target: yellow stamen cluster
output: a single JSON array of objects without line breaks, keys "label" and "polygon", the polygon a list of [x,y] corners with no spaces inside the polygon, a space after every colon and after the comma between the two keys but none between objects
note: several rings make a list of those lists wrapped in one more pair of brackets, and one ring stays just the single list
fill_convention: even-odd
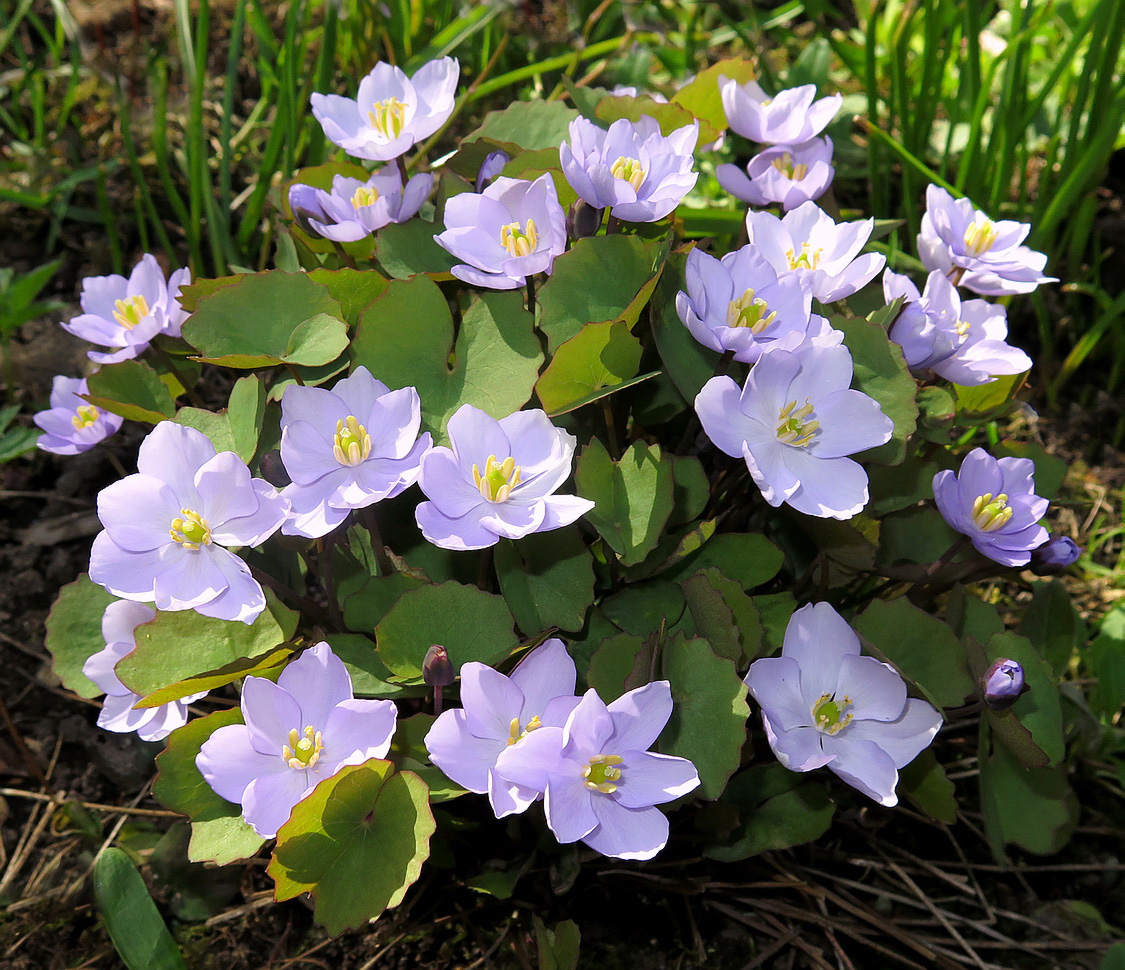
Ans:
[{"label": "yellow stamen cluster", "polygon": [[619,156],[611,167],[611,174],[614,178],[626,181],[638,193],[647,175],[646,171],[641,165],[639,160],[631,157]]},{"label": "yellow stamen cluster", "polygon": [[853,713],[844,713],[847,707],[853,706],[849,696],[845,695],[842,699],[836,700],[834,695],[823,693],[814,705],[811,712],[817,729],[826,734],[835,735],[845,728],[853,719]]},{"label": "yellow stamen cluster", "polygon": [[498,461],[495,455],[490,455],[485,464],[485,469],[482,473],[478,465],[474,464],[472,470],[475,484],[484,499],[490,502],[499,503],[507,501],[513,489],[520,484],[522,474],[520,468],[516,466],[514,458],[509,457],[502,462]]},{"label": "yellow stamen cluster", "polygon": [[375,204],[380,197],[380,193],[375,187],[365,185],[359,187],[354,194],[351,200],[354,209],[370,206]]},{"label": "yellow stamen cluster", "polygon": [[819,248],[813,251],[808,241],[801,244],[801,251],[798,256],[791,247],[785,253],[790,271],[799,268],[818,269],[823,249]]},{"label": "yellow stamen cluster", "polygon": [[364,426],[353,416],[349,415],[346,420],[338,420],[333,445],[333,454],[340,465],[355,466],[369,457],[372,450],[372,439]]},{"label": "yellow stamen cluster", "polygon": [[777,428],[777,437],[780,442],[800,447],[806,447],[819,429],[819,420],[807,420],[814,415],[814,407],[806,397],[806,404],[797,410],[797,400],[789,402],[779,413],[779,424]]},{"label": "yellow stamen cluster", "polygon": [[533,218],[528,220],[525,228],[518,221],[502,226],[500,232],[500,244],[514,257],[522,257],[533,253],[537,247],[538,241],[537,229]]},{"label": "yellow stamen cluster", "polygon": [[528,722],[526,726],[521,731],[521,726],[518,718],[513,718],[510,723],[510,736],[506,743],[510,746],[515,744],[528,734],[541,727],[542,723],[538,715],[534,715]]},{"label": "yellow stamen cluster", "polygon": [[95,406],[86,404],[78,407],[75,414],[72,418],[72,424],[76,430],[81,430],[94,424],[99,419],[99,410]]},{"label": "yellow stamen cluster", "polygon": [[130,330],[139,325],[142,319],[150,315],[150,308],[144,295],[137,294],[123,299],[115,300],[114,318],[117,323],[126,330]]},{"label": "yellow stamen cluster", "polygon": [[794,164],[792,155],[788,152],[784,152],[781,156],[773,160],[772,165],[780,173],[790,180],[799,181],[805,178],[808,171],[808,165],[803,163]]},{"label": "yellow stamen cluster", "polygon": [[322,734],[311,726],[306,726],[301,736],[295,728],[290,731],[288,737],[288,744],[282,746],[282,758],[290,768],[299,769],[310,768],[316,765],[324,749]]},{"label": "yellow stamen cluster", "polygon": [[993,532],[998,530],[1008,523],[1015,512],[1008,503],[1008,497],[1006,493],[1000,493],[993,497],[992,493],[984,493],[976,498],[972,507],[972,519],[975,526],[985,532]]},{"label": "yellow stamen cluster", "polygon": [[728,304],[727,319],[727,326],[732,328],[747,327],[755,334],[759,333],[765,329],[775,320],[777,315],[776,311],[768,312],[768,305],[765,300],[756,297],[753,288],[748,288],[742,295]]},{"label": "yellow stamen cluster", "polygon": [[971,223],[966,229],[963,236],[963,241],[966,248],[977,255],[981,255],[990,249],[996,240],[998,231],[994,223],[988,218]]},{"label": "yellow stamen cluster", "polygon": [[955,330],[959,338],[963,340],[968,337],[971,330],[971,326],[970,322],[963,320],[959,320],[955,326]]},{"label": "yellow stamen cluster", "polygon": [[370,126],[386,139],[390,140],[397,139],[401,133],[405,123],[405,111],[406,105],[395,96],[384,100],[374,102],[372,110],[368,111],[368,119]]},{"label": "yellow stamen cluster", "polygon": [[181,511],[183,517],[174,518],[171,523],[169,534],[174,541],[181,545],[183,549],[190,551],[196,551],[204,545],[208,545],[212,542],[210,525],[199,513],[184,507]]},{"label": "yellow stamen cluster", "polygon": [[587,766],[582,769],[581,774],[587,789],[609,795],[617,790],[617,785],[612,784],[621,779],[621,770],[615,766],[623,762],[623,758],[615,755],[598,754],[590,757]]}]

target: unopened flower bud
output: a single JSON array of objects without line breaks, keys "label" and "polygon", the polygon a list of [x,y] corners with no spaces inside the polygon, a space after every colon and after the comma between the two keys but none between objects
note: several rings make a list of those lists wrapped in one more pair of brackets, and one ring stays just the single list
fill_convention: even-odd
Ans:
[{"label": "unopened flower bud", "polygon": [[260,472],[263,478],[276,488],[282,488],[290,484],[291,480],[285,468],[281,458],[280,451],[275,449],[262,455],[260,462]]},{"label": "unopened flower bud", "polygon": [[1081,554],[1082,548],[1067,536],[1054,534],[1044,543],[1031,551],[1031,560],[1028,567],[1037,575],[1046,576],[1060,573],[1075,562]]},{"label": "unopened flower bud", "polygon": [[601,225],[604,209],[592,206],[580,199],[572,205],[568,211],[566,223],[568,236],[573,240],[594,236]]},{"label": "unopened flower bud", "polygon": [[436,687],[444,687],[453,683],[455,679],[455,673],[445,647],[435,644],[429,648],[424,659],[422,668],[424,682],[428,685]]},{"label": "unopened flower bud", "polygon": [[1001,657],[992,664],[981,679],[981,683],[984,702],[994,711],[1003,711],[1012,706],[1023,692],[1028,689],[1025,682],[1024,670],[1017,661]]},{"label": "unopened flower bud", "polygon": [[511,159],[509,155],[502,151],[495,151],[488,154],[480,166],[475,187],[477,193],[481,193],[501,172]]}]

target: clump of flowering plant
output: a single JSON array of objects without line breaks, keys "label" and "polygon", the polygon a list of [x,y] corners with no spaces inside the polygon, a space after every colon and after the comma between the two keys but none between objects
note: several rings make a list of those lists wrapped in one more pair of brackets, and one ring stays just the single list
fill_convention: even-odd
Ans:
[{"label": "clump of flowering plant", "polygon": [[120,416],[100,410],[82,397],[89,392],[86,379],[74,379],[59,375],[53,379],[50,397],[50,408],[35,415],[33,420],[45,433],[37,439],[36,444],[40,449],[62,455],[82,454],[119,430],[124,420]]}]

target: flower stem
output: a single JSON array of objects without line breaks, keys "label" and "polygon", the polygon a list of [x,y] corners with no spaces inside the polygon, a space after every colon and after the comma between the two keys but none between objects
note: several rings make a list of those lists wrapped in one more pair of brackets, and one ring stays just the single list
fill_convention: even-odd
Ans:
[{"label": "flower stem", "polygon": [[344,620],[336,595],[332,564],[332,552],[335,541],[335,533],[330,534],[316,540],[319,577],[328,602],[329,612],[340,629],[345,627]]},{"label": "flower stem", "polygon": [[403,155],[399,155],[396,162],[403,188],[405,188],[409,179],[405,159]]},{"label": "flower stem", "polygon": [[536,297],[533,279],[529,276],[526,282],[527,308],[532,315],[534,324],[534,319],[536,312]]},{"label": "flower stem", "polygon": [[150,347],[162,361],[170,372],[183,387],[192,405],[201,409],[206,409],[206,404],[194,390],[194,386],[182,373],[176,365],[171,355],[166,351],[154,343],[150,343]]},{"label": "flower stem", "polygon": [[435,718],[439,716],[442,711],[443,691],[443,687],[439,685],[435,685],[433,689],[433,714]]},{"label": "flower stem", "polygon": [[620,232],[621,220],[611,214],[610,214],[607,222],[606,235],[614,234]]},{"label": "flower stem", "polygon": [[340,261],[349,268],[354,269],[358,268],[356,263],[352,256],[346,252],[341,244],[335,240],[330,240]]},{"label": "flower stem", "polygon": [[481,551],[478,571],[477,584],[478,588],[485,592],[491,592],[491,588],[492,570],[494,558],[494,546],[488,546]]},{"label": "flower stem", "polygon": [[969,545],[971,541],[968,536],[962,535],[934,562],[928,567],[916,585],[920,587],[933,584],[943,569],[961,552]]},{"label": "flower stem", "polygon": [[110,463],[121,478],[126,478],[129,474],[118,457],[106,448],[103,452]]},{"label": "flower stem", "polygon": [[388,576],[396,572],[389,556],[381,535],[374,506],[368,506],[360,510],[360,516],[361,520],[371,536],[372,546],[380,576]]},{"label": "flower stem", "polygon": [[621,450],[617,432],[614,414],[610,397],[608,396],[602,398],[602,405],[603,413],[606,425],[611,457],[616,461],[620,459],[621,455]]}]

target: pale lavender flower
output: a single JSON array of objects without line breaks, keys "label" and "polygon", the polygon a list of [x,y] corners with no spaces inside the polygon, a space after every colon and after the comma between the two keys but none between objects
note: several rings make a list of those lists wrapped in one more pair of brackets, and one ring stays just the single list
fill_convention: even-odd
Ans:
[{"label": "pale lavender flower", "polygon": [[195,762],[206,781],[219,796],[242,806],[242,816],[261,837],[272,838],[289,817],[292,809],[320,783],[343,768],[387,755],[396,726],[397,710],[392,700],[355,699],[347,669],[324,641],[307,650],[285,668],[275,683],[263,677],[247,677],[242,688],[241,707],[244,723],[219,727],[202,745]]},{"label": "pale lavender flower", "polygon": [[1083,550],[1077,543],[1068,536],[1053,533],[1046,542],[1032,550],[1029,568],[1038,575],[1045,576],[1058,574],[1077,561]]},{"label": "pale lavender flower", "polygon": [[138,456],[138,472],[108,486],[98,494],[98,514],[104,529],[93,541],[89,577],[118,597],[138,602],[154,602],[160,611],[192,610],[214,618],[252,623],[266,606],[262,589],[240,558],[223,547],[257,546],[277,530],[287,516],[288,504],[269,483],[252,477],[245,463],[232,452],[217,453],[211,441],[199,431],[167,421],[160,423],[141,444]]},{"label": "pale lavender flower", "polygon": [[668,681],[657,681],[626,693],[607,706],[592,688],[585,694],[562,727],[544,727],[501,753],[495,766],[499,775],[527,788],[544,793],[547,824],[560,843],[582,842],[604,855],[622,859],[649,860],[667,844],[669,828],[666,816],[656,807],[692,792],[699,784],[698,773],[690,760],[649,751],[671,716],[673,705]]},{"label": "pale lavender flower", "polygon": [[511,160],[510,156],[504,151],[498,150],[489,153],[481,164],[475,184],[475,189],[477,193],[483,192],[485,188],[501,174],[504,168]]},{"label": "pale lavender flower", "polygon": [[687,291],[678,291],[675,304],[679,317],[698,341],[716,352],[734,351],[734,359],[751,364],[769,349],[793,349],[807,339],[811,318],[811,297],[797,279],[790,275],[780,280],[768,262],[750,245],[717,259],[696,248],[689,253],[685,271]]},{"label": "pale lavender flower", "polygon": [[804,606],[793,614],[786,631],[781,656],[754,661],[745,679],[750,691],[760,705],[767,738],[776,757],[788,769],[801,772],[826,766],[848,784],[885,806],[897,805],[898,772],[930,744],[942,723],[941,713],[924,700],[908,698],[906,685],[894,668],[871,657],[861,656],[860,640],[840,615],[825,602]]},{"label": "pale lavender flower", "polygon": [[784,90],[771,99],[754,80],[742,86],[736,81],[720,76],[719,83],[723,106],[731,130],[753,141],[771,145],[794,145],[806,142],[816,136],[831,122],[842,104],[842,96],[837,94],[814,101],[816,94],[815,86],[810,84]]},{"label": "pale lavender flower", "polygon": [[133,692],[121,682],[115,671],[116,664],[135,648],[135,631],[137,627],[154,619],[157,614],[149,607],[142,604],[121,600],[110,604],[102,616],[102,631],[107,647],[88,658],[83,666],[83,673],[107,694],[97,721],[99,727],[115,733],[136,733],[143,741],[160,741],[188,721],[188,705],[207,695],[207,691],[196,693],[156,707],[134,708],[142,696]]},{"label": "pale lavender flower", "polygon": [[949,381],[966,387],[990,383],[997,376],[1023,373],[1031,368],[1032,362],[1024,352],[1006,343],[1007,329],[1005,308],[982,300],[962,301],[955,287],[943,273],[935,270],[928,275],[924,291],[920,293],[911,279],[887,269],[883,276],[884,295],[888,304],[899,297],[907,301],[889,331],[889,338],[901,346],[908,366],[917,371],[929,369]]},{"label": "pale lavender flower", "polygon": [[850,296],[867,284],[884,266],[886,258],[879,254],[858,255],[874,228],[874,219],[837,224],[813,202],[808,201],[779,218],[767,212],[749,211],[746,218],[750,241],[771,264],[780,277],[789,274],[795,275],[818,302],[827,303]]},{"label": "pale lavender flower", "polygon": [[178,302],[180,287],[190,283],[190,271],[186,269],[174,271],[166,282],[163,271],[154,256],[146,253],[134,268],[128,279],[116,274],[98,277],[88,277],[83,280],[80,302],[83,313],[60,325],[77,337],[110,348],[109,352],[90,350],[87,356],[95,362],[105,364],[134,358],[145,350],[156,335],[162,333],[174,337],[180,336],[183,322],[188,316]]},{"label": "pale lavender flower", "polygon": [[724,189],[741,200],[760,206],[779,204],[787,211],[824,194],[833,179],[835,170],[832,164],[833,144],[831,138],[817,138],[792,146],[777,146],[768,148],[751,159],[744,174],[738,165],[727,163],[716,167],[716,177]]},{"label": "pale lavender flower", "polygon": [[479,549],[494,545],[501,538],[517,539],[534,532],[549,531],[569,524],[594,507],[594,502],[575,496],[553,494],[571,474],[576,437],[553,425],[542,410],[519,411],[499,420],[466,403],[449,419],[447,430],[451,447],[434,446],[423,458],[419,485],[429,500],[418,505],[416,519],[426,540],[443,548],[460,550]]},{"label": "pale lavender flower", "polygon": [[544,174],[532,182],[499,176],[481,194],[461,193],[447,200],[444,216],[446,230],[433,238],[463,263],[451,268],[452,275],[470,284],[493,289],[514,289],[522,286],[528,277],[541,272],[551,274],[554,259],[566,249],[566,215],[559,202],[551,174]]},{"label": "pale lavender flower", "polygon": [[1005,658],[999,658],[992,664],[981,678],[982,698],[990,709],[1000,711],[1010,708],[1027,688],[1024,669],[1018,662]]},{"label": "pale lavender flower", "polygon": [[355,157],[379,161],[387,161],[397,158],[417,143],[435,133],[451,115],[455,101],[454,94],[459,78],[459,64],[455,58],[447,57],[424,64],[410,79],[401,69],[382,61],[360,82],[357,99],[314,93],[311,98],[312,110],[328,139]]},{"label": "pale lavender flower", "polygon": [[40,449],[57,454],[72,455],[83,453],[118,431],[123,422],[123,418],[89,404],[81,395],[88,394],[87,380],[70,378],[60,375],[53,379],[50,397],[50,408],[33,416],[33,422],[45,432],[35,442]]},{"label": "pale lavender flower", "polygon": [[741,393],[735,381],[725,375],[712,378],[698,394],[694,404],[707,437],[724,453],[743,459],[766,500],[775,507],[785,503],[808,515],[846,519],[858,513],[868,502],[868,475],[862,466],[846,456],[880,445],[890,439],[894,426],[874,399],[850,387],[853,371],[852,356],[846,347],[813,341],[793,351],[773,350],[763,355],[751,370]]},{"label": "pale lavender flower", "polygon": [[981,295],[994,296],[1030,293],[1040,284],[1058,280],[1042,275],[1048,257],[1021,244],[1030,231],[1030,225],[1009,220],[993,221],[966,199],[955,199],[944,189],[930,184],[926,196],[927,205],[917,240],[920,258],[928,270],[940,270],[955,282]]},{"label": "pale lavender flower", "polygon": [[1011,457],[996,459],[980,448],[975,448],[963,460],[959,473],[948,470],[941,471],[933,478],[933,490],[938,509],[951,528],[969,537],[975,549],[985,556],[1006,566],[1024,566],[1031,560],[1031,551],[1048,540],[1048,532],[1039,522],[1046,512],[1050,502],[1034,493],[1034,463],[1031,459]]},{"label": "pale lavender flower", "polygon": [[487,795],[497,818],[525,811],[542,793],[503,779],[494,772],[498,757],[510,747],[522,745],[530,734],[546,727],[561,728],[580,700],[575,694],[576,668],[561,640],[551,638],[527,655],[508,677],[484,664],[469,661],[461,669],[461,699],[464,709],[444,711],[436,720],[424,740],[432,761],[453,781],[470,791]]},{"label": "pale lavender flower", "polygon": [[415,215],[432,191],[434,180],[432,175],[424,173],[413,176],[404,187],[397,171],[385,167],[365,181],[340,175],[334,176],[331,193],[300,183],[292,184],[289,193],[290,206],[294,213],[321,236],[339,242],[357,241],[392,223],[404,223]]},{"label": "pale lavender flower", "polygon": [[606,131],[581,116],[575,119],[569,125],[569,142],[564,142],[559,148],[560,163],[567,180],[581,198],[590,205],[599,208],[610,207],[613,217],[630,222],[654,222],[672,212],[697,181],[693,155],[699,131],[698,121],[680,128],[665,136],[661,135],[659,123],[648,115],[635,122],[619,118]]},{"label": "pale lavender flower", "polygon": [[609,92],[612,96],[646,97],[658,103],[668,103],[668,98],[660,92],[640,92],[637,86],[629,85],[615,85]]},{"label": "pale lavender flower", "polygon": [[342,523],[353,509],[363,508],[397,495],[418,480],[421,457],[433,444],[429,433],[418,434],[421,422],[419,395],[413,386],[391,391],[361,366],[331,389],[290,385],[282,396],[281,457],[291,482],[280,494],[291,503],[291,515],[282,527],[282,533],[316,538],[326,535]]}]

